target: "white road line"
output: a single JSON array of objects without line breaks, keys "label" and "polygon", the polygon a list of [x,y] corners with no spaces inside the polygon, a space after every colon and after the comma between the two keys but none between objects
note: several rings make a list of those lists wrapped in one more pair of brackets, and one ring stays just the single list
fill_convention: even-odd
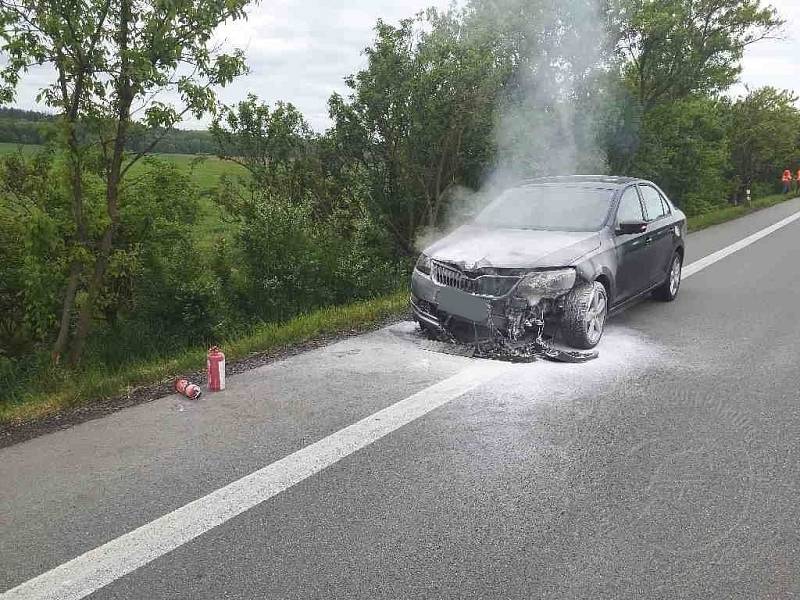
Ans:
[{"label": "white road line", "polygon": [[750,245],[784,227],[800,219],[800,211],[743,239],[692,263],[684,267],[682,277],[686,279],[732,254]]},{"label": "white road line", "polygon": [[30,580],[0,595],[0,600],[79,600],[263,502],[439,407],[494,379],[512,367],[506,364],[489,362],[475,362],[467,369],[259,470]]}]

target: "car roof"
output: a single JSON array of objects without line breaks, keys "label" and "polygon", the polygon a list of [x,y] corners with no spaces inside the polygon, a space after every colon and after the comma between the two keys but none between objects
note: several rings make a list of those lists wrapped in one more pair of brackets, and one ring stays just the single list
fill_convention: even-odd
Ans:
[{"label": "car roof", "polygon": [[599,184],[606,186],[617,188],[635,182],[644,181],[638,178],[601,175],[570,175],[568,176],[555,176],[526,179],[517,184],[518,187],[553,184],[579,184],[592,185]]}]

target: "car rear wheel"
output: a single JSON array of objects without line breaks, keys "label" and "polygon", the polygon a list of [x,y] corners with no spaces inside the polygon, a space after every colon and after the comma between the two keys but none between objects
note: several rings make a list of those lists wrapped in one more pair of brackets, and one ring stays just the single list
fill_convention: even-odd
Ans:
[{"label": "car rear wheel", "polygon": [[666,281],[659,287],[654,290],[654,297],[659,300],[666,302],[671,302],[677,297],[682,278],[682,258],[677,252],[673,257],[668,275]]},{"label": "car rear wheel", "polygon": [[582,284],[567,295],[562,323],[562,329],[565,341],[571,346],[581,349],[592,349],[601,341],[608,312],[608,295],[604,286],[599,282],[594,282],[590,284]]}]

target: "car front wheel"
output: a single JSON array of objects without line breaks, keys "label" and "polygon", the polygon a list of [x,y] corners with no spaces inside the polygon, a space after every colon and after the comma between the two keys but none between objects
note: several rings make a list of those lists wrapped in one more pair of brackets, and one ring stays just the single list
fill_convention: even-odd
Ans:
[{"label": "car front wheel", "polygon": [[581,349],[592,349],[601,341],[608,312],[608,295],[604,286],[598,282],[581,285],[574,289],[566,298],[562,328],[565,340],[571,346]]}]

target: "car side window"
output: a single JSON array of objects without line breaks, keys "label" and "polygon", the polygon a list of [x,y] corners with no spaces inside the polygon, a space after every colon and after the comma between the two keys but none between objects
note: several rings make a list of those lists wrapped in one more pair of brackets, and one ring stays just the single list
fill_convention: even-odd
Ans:
[{"label": "car side window", "polygon": [[648,221],[653,221],[658,219],[667,214],[660,194],[655,188],[647,185],[641,185],[640,189],[642,196]]},{"label": "car side window", "polygon": [[621,198],[617,214],[617,224],[624,222],[640,222],[645,220],[638,192],[634,186],[626,189]]}]

